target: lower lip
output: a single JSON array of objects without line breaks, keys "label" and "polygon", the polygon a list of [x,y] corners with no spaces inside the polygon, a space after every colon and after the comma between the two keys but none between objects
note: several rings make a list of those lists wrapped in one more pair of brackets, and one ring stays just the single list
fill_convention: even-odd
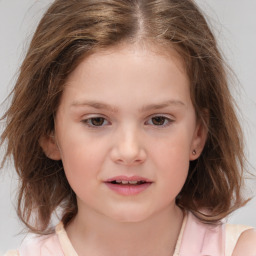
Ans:
[{"label": "lower lip", "polygon": [[148,182],[140,185],[124,185],[108,183],[105,183],[110,189],[121,195],[127,196],[136,195],[146,190],[152,183]]}]

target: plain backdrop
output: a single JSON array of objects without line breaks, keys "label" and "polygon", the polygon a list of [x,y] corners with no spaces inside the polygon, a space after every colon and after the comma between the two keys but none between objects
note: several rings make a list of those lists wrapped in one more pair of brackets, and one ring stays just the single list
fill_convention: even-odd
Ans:
[{"label": "plain backdrop", "polygon": [[[214,30],[217,37],[229,64],[235,72],[240,82],[241,86],[240,90],[234,90],[234,95],[241,110],[241,119],[247,142],[246,151],[251,164],[255,169],[256,163],[256,65],[256,1],[248,0],[197,0],[200,6],[205,12],[211,25],[215,28]],[[16,80],[19,67],[23,59],[33,33],[45,9],[51,1],[49,0],[0,0],[0,103],[4,100],[10,91]],[[14,173],[12,163],[0,171],[0,254],[8,249],[15,248],[20,244],[24,235],[20,234],[23,227],[17,218],[15,213],[14,198],[16,190],[17,179]],[[254,198],[248,205],[231,215],[228,222],[250,225],[256,227],[256,201]],[[248,192],[249,196],[255,193],[255,181],[252,180],[247,183],[251,188]],[[0,115],[4,114],[7,104],[0,105]],[[0,160],[3,155],[3,149],[0,150]]]}]

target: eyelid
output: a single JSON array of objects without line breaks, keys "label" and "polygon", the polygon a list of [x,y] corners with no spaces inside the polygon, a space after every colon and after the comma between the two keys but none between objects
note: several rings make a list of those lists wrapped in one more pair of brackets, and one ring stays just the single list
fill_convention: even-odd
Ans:
[{"label": "eyelid", "polygon": [[[108,120],[106,117],[100,114],[96,115],[98,114],[93,114],[95,115],[89,115],[85,117],[80,121],[88,127],[94,129],[96,128],[97,129],[104,127],[112,123],[109,121]],[[98,119],[96,118],[100,118],[104,119],[104,123],[106,121],[109,123],[107,124],[101,125],[99,126],[90,124],[89,121],[93,120],[94,119]]]},{"label": "eyelid", "polygon": [[[168,126],[172,124],[175,120],[175,118],[174,117],[170,117],[170,114],[153,114],[148,117],[144,123],[144,124],[154,126],[152,127],[159,128],[163,128]],[[108,118],[101,114],[92,114],[83,118],[81,121],[84,124],[88,127],[93,129],[98,128],[96,129],[101,128],[106,126],[111,125],[111,123],[108,119]],[[166,124],[160,125],[149,124],[150,120],[157,117],[163,117],[165,120]],[[89,123],[92,119],[98,119],[96,118],[100,118],[104,119],[104,122],[105,124],[97,126],[98,125],[93,125]],[[107,123],[107,124],[105,123],[106,121]]]},{"label": "eyelid", "polygon": [[151,125],[156,128],[163,128],[168,126],[172,124],[175,120],[174,118],[171,118],[169,114],[156,114],[149,116],[149,117],[145,123],[148,123],[148,120],[152,120],[150,119],[157,117],[161,117],[165,118],[168,122],[167,124],[160,125],[148,124],[146,125]]}]

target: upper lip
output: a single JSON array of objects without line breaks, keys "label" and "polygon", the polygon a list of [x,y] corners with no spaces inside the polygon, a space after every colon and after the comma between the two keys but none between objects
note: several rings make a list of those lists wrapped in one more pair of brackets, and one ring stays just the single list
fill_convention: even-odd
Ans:
[{"label": "upper lip", "polygon": [[152,181],[144,177],[138,176],[133,176],[127,177],[129,176],[120,175],[122,176],[117,176],[110,178],[104,181],[107,182],[109,182],[118,181],[116,180],[121,181],[139,181],[148,182],[152,183]]}]

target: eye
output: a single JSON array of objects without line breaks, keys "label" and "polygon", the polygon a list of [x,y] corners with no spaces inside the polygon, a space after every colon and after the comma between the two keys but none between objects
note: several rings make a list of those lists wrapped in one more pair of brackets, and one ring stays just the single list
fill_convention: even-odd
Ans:
[{"label": "eye", "polygon": [[105,118],[101,117],[92,117],[94,118],[89,118],[81,121],[84,123],[88,126],[91,127],[101,127],[107,125],[109,123]]},{"label": "eye", "polygon": [[170,125],[171,122],[172,124],[173,120],[164,116],[153,116],[155,117],[151,117],[149,120],[148,122],[147,120],[147,124],[155,126],[160,126],[164,127]]}]

